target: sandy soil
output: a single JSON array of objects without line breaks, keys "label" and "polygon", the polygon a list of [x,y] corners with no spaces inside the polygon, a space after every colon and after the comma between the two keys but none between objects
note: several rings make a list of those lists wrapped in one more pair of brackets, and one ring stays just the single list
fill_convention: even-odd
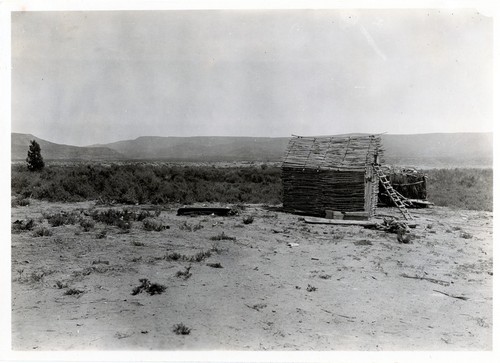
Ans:
[{"label": "sandy soil", "polygon": [[[354,226],[309,225],[299,216],[269,210],[261,206],[249,206],[236,217],[193,216],[176,216],[176,208],[164,209],[158,218],[171,227],[160,232],[143,230],[141,222],[134,222],[129,233],[98,223],[90,232],[84,232],[78,224],[50,227],[41,213],[92,209],[95,203],[58,204],[33,201],[30,206],[12,208],[12,220],[33,218],[53,232],[52,236],[34,237],[32,231],[12,235],[12,348],[16,350],[135,350],[490,350],[492,346],[492,213],[434,208],[414,211],[419,226],[413,232],[415,236],[412,244],[398,244],[396,235]],[[131,294],[142,277],[167,288],[162,294]],[[201,251],[211,251],[211,256],[200,262],[174,261],[163,258],[174,251],[191,257]],[[189,335],[176,335],[172,326],[180,323],[192,329]],[[189,266],[192,275],[186,279],[175,275]],[[222,233],[237,240],[210,240]],[[182,226],[185,221],[189,226],[202,225],[201,229],[190,231]],[[243,217],[254,215],[253,224],[242,224]],[[80,294],[64,295],[70,288],[82,290]],[[381,208],[380,213],[398,215],[394,210]],[[105,238],[96,238],[101,230],[108,230]],[[223,268],[213,268],[206,264],[219,262]]]}]

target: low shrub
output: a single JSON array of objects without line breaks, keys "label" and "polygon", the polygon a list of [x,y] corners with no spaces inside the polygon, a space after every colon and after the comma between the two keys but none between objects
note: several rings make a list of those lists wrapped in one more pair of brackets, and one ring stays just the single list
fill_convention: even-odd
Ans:
[{"label": "low shrub", "polygon": [[46,215],[45,217],[50,225],[54,227],[65,225],[72,225],[78,222],[78,217],[75,213],[71,213],[59,212],[61,213],[57,213],[50,215]]},{"label": "low shrub", "polygon": [[173,253],[166,254],[164,258],[167,260],[176,261],[183,259],[183,257],[187,257],[186,256],[179,254],[181,253],[173,252]]},{"label": "low shrub", "polygon": [[210,240],[214,241],[227,240],[235,241],[236,239],[235,237],[231,237],[224,234],[226,233],[222,232],[221,233],[215,236],[210,237]]},{"label": "low shrub", "polygon": [[245,225],[253,223],[254,219],[254,217],[252,216],[248,216],[243,218],[243,222]]},{"label": "low shrub", "polygon": [[191,331],[192,330],[183,324],[181,323],[173,326],[173,332],[178,335],[189,335]]},{"label": "low shrub", "polygon": [[29,206],[30,204],[30,200],[27,198],[20,197],[22,198],[17,198],[13,199],[11,203],[11,207],[24,206]]},{"label": "low shrub", "polygon": [[45,227],[40,227],[36,229],[35,228],[33,235],[35,237],[39,237],[50,236],[52,235],[52,231]]},{"label": "low shrub", "polygon": [[208,258],[211,256],[211,252],[209,251],[202,251],[200,252],[187,258],[188,261],[193,262],[201,262],[207,258]]},{"label": "low shrub", "polygon": [[146,292],[150,295],[161,294],[165,291],[166,291],[166,287],[163,285],[156,283],[152,283],[147,279],[140,279],[139,281],[141,284],[133,289],[132,294],[132,295],[136,295],[142,292]]},{"label": "low shrub", "polygon": [[193,275],[190,272],[191,266],[187,267],[186,266],[184,271],[177,271],[176,275],[175,276],[179,278],[184,278],[182,279],[186,280]]},{"label": "low shrub", "polygon": [[64,292],[64,295],[79,295],[85,292],[83,291],[75,288],[71,288],[69,289]]},{"label": "low shrub", "polygon": [[89,232],[91,230],[95,227],[95,223],[93,220],[89,219],[82,219],[80,222],[80,226],[82,227],[85,232]]},{"label": "low shrub", "polygon": [[33,219],[30,219],[26,220],[17,220],[13,222],[11,229],[12,233],[19,233],[25,231],[30,231],[34,228],[36,224],[34,220]]},{"label": "low shrub", "polygon": [[493,169],[432,169],[424,172],[428,175],[427,184],[427,199],[438,206],[444,206],[457,209],[482,210],[489,211],[493,210]]},{"label": "low shrub", "polygon": [[180,231],[181,230],[184,230],[192,232],[192,231],[196,231],[203,228],[203,226],[200,221],[196,224],[190,224],[185,221],[179,226]]},{"label": "low shrub", "polygon": [[22,165],[12,165],[11,187],[14,194],[25,198],[29,197],[51,201],[71,202],[89,200],[112,201],[125,204],[148,203],[156,204],[175,203],[189,204],[195,202],[215,202],[239,204],[248,203],[266,203],[277,204],[281,202],[282,185],[280,168],[270,166],[263,169],[257,166],[241,167],[226,167],[216,168],[209,166],[188,167],[180,165],[148,165],[130,164],[120,165],[116,164],[111,166],[95,165],[48,165],[35,177]]},{"label": "low shrub", "polygon": [[102,239],[106,238],[107,234],[107,230],[102,230],[96,234],[96,238],[98,239]]},{"label": "low shrub", "polygon": [[143,222],[143,228],[148,231],[160,231],[171,228],[168,226],[163,224],[163,222],[157,219],[151,218],[147,217],[149,218],[144,219]]}]

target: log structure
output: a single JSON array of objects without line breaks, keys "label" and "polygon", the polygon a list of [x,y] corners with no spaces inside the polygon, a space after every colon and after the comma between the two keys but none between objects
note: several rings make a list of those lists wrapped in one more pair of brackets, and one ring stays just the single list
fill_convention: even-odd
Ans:
[{"label": "log structure", "polygon": [[311,137],[293,136],[290,140],[282,163],[283,193],[283,207],[285,211],[293,212],[308,215],[324,217],[326,209],[345,212],[366,211],[371,218],[375,213],[378,198],[379,184],[378,178],[372,167],[373,163],[381,163],[383,154],[380,136],[370,135],[349,135],[347,136],[327,136]]},{"label": "log structure", "polygon": [[[407,199],[425,201],[427,200],[427,176],[424,172],[408,167],[383,166],[382,169],[389,180],[393,188]],[[380,191],[379,196],[379,205],[388,206],[393,206],[394,204],[383,188],[378,187]]]}]

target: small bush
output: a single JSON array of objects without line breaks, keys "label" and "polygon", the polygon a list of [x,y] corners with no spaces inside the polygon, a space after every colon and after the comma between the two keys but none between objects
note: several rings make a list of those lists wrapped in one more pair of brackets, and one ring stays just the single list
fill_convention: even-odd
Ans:
[{"label": "small bush", "polygon": [[62,213],[58,213],[51,215],[47,215],[46,218],[49,224],[53,227],[61,226],[70,224],[71,225],[75,224],[77,222],[78,218],[74,213],[70,213],[60,212]]},{"label": "small bush", "polygon": [[40,227],[36,229],[35,228],[33,235],[35,237],[39,237],[50,236],[52,235],[52,231],[45,227]]},{"label": "small bush", "polygon": [[223,250],[219,245],[217,242],[215,243],[211,246],[210,251],[215,253],[220,254]]},{"label": "small bush", "polygon": [[186,256],[179,254],[181,253],[174,252],[169,254],[168,254],[164,257],[166,260],[177,261],[183,259],[183,257],[185,258]]},{"label": "small bush", "polygon": [[474,236],[470,233],[463,231],[460,233],[460,237],[466,239],[472,239],[473,237]]},{"label": "small bush", "polygon": [[36,225],[34,220],[32,219],[28,219],[30,220],[17,220],[13,222],[12,227],[11,229],[12,233],[19,233],[25,231],[31,231],[35,226]]},{"label": "small bush", "polygon": [[203,228],[203,224],[202,226],[200,221],[198,224],[192,225],[184,221],[179,227],[180,230],[186,230],[192,232],[192,231],[196,231]]},{"label": "small bush", "polygon": [[156,219],[151,218],[147,218],[143,220],[143,226],[145,230],[150,231],[159,231],[157,232],[167,229],[171,228],[170,227],[165,225],[160,221]]},{"label": "small bush", "polygon": [[44,278],[44,276],[47,274],[43,271],[37,272],[38,271],[33,271],[29,276],[28,278],[30,283],[38,283],[43,282]]},{"label": "small bush", "polygon": [[103,260],[100,259],[92,261],[92,265],[96,265],[101,264],[109,265],[109,261],[107,260]]},{"label": "small bush", "polygon": [[187,267],[186,266],[184,271],[177,271],[176,275],[175,276],[179,278],[184,278],[182,279],[186,280],[193,275],[190,272],[191,266]]},{"label": "small bush", "polygon": [[211,256],[211,252],[209,251],[202,251],[192,256],[187,259],[190,262],[200,262]]},{"label": "small bush", "polygon": [[69,289],[64,292],[64,295],[79,295],[85,292],[83,291],[78,289],[72,288]]},{"label": "small bush", "polygon": [[106,238],[107,234],[107,230],[104,230],[100,231],[98,234],[97,232],[96,238],[98,239],[102,239]]},{"label": "small bush", "polygon": [[218,262],[216,263],[207,263],[207,266],[214,268],[223,268],[223,267],[220,262],[219,264]]},{"label": "small bush", "polygon": [[87,219],[82,219],[80,222],[80,226],[82,227],[85,232],[89,232],[91,230],[95,227],[95,223],[93,220]]},{"label": "small bush", "polygon": [[210,240],[217,241],[224,240],[228,240],[235,241],[236,239],[235,237],[231,237],[224,234],[226,233],[222,232],[218,235],[210,237]]},{"label": "small bush", "polygon": [[308,285],[306,289],[306,291],[311,292],[313,292],[317,290],[317,288],[309,284]]},{"label": "small bush", "polygon": [[30,204],[30,200],[27,198],[15,198],[17,199],[13,199],[11,203],[11,207],[24,206],[29,206]]},{"label": "small bush", "polygon": [[68,284],[66,283],[64,283],[58,280],[54,286],[55,287],[59,289],[67,288],[68,286]]},{"label": "small bush", "polygon": [[145,243],[137,241],[132,241],[132,245],[135,246],[140,247],[145,246]]},{"label": "small bush", "polygon": [[178,335],[189,335],[191,331],[192,330],[183,324],[181,323],[173,326],[173,332]]},{"label": "small bush", "polygon": [[166,287],[163,285],[156,283],[152,283],[147,279],[140,279],[141,285],[140,285],[133,289],[132,295],[136,295],[144,291],[150,295],[160,294],[166,291]]},{"label": "small bush", "polygon": [[252,216],[248,216],[243,218],[243,223],[246,225],[253,223],[254,219],[254,217]]}]

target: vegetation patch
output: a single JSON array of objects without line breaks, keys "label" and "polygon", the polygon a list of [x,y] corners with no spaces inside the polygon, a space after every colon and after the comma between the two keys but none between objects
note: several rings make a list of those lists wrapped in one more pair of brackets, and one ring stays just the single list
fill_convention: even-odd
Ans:
[{"label": "vegetation patch", "polygon": [[308,284],[308,285],[306,289],[307,292],[312,292],[317,291],[317,287],[311,286],[313,285]]},{"label": "vegetation patch", "polygon": [[259,311],[267,307],[267,304],[261,303],[257,303],[259,304],[249,305],[246,304],[246,306],[254,310]]},{"label": "vegetation patch", "polygon": [[166,292],[166,287],[163,285],[156,283],[152,283],[147,279],[143,279],[138,280],[141,284],[133,289],[132,294],[132,295],[136,295],[140,293],[145,292],[151,295],[162,294],[165,290]]},{"label": "vegetation patch", "polygon": [[23,197],[19,198],[16,198],[11,201],[11,207],[24,206],[28,206],[30,205],[30,201],[28,198],[24,198]]},{"label": "vegetation patch", "polygon": [[94,228],[95,227],[95,223],[93,220],[84,218],[80,222],[80,226],[83,228],[84,232],[88,232]]},{"label": "vegetation patch", "polygon": [[176,275],[175,276],[179,278],[184,278],[182,279],[186,280],[193,275],[190,272],[191,266],[187,267],[186,266],[184,271],[177,271]]},{"label": "vegetation patch", "polygon": [[72,213],[60,212],[61,213],[50,214],[44,215],[48,222],[52,227],[55,227],[65,225],[73,225],[77,223],[79,219],[79,217],[76,213]]},{"label": "vegetation patch", "polygon": [[209,251],[203,251],[199,252],[193,256],[187,257],[187,261],[192,262],[201,262],[207,258],[209,258],[211,255],[211,251],[207,250]]},{"label": "vegetation patch", "polygon": [[493,169],[456,169],[433,169],[424,171],[428,175],[427,184],[427,199],[438,206],[444,206],[457,209],[482,210],[489,211],[493,210]]},{"label": "vegetation patch", "polygon": [[96,238],[99,239],[105,239],[107,235],[107,230],[102,230],[96,234]]},{"label": "vegetation patch", "polygon": [[159,231],[157,232],[171,228],[167,225],[164,225],[163,222],[157,219],[151,218],[147,217],[149,218],[144,219],[143,222],[143,228],[148,231]]},{"label": "vegetation patch", "polygon": [[183,260],[187,257],[185,255],[181,255],[181,254],[176,252],[172,252],[165,255],[164,259],[171,261],[174,261]]},{"label": "vegetation patch", "polygon": [[236,239],[237,238],[228,236],[223,232],[221,232],[221,233],[215,236],[210,237],[210,240],[215,241],[228,240],[235,241]]},{"label": "vegetation patch", "polygon": [[68,288],[68,284],[58,280],[58,282],[57,280],[54,286],[55,287],[59,289],[61,289]]},{"label": "vegetation patch", "polygon": [[216,168],[209,166],[188,167],[180,165],[162,165],[114,164],[110,166],[98,165],[49,165],[39,171],[35,177],[24,165],[12,165],[12,173],[11,186],[13,193],[24,198],[28,197],[50,201],[72,202],[90,200],[103,200],[126,204],[156,204],[175,203],[188,204],[196,202],[216,202],[237,204],[250,203],[266,203],[277,204],[281,202],[282,185],[281,180],[281,169],[277,167],[262,168],[253,166]]},{"label": "vegetation patch", "polygon": [[32,231],[35,226],[36,225],[34,220],[33,219],[30,219],[26,220],[17,220],[12,223],[11,232],[14,233],[20,233],[24,231]]},{"label": "vegetation patch", "polygon": [[191,231],[196,231],[203,228],[203,226],[200,221],[196,224],[190,224],[185,221],[179,226],[179,229],[188,231],[193,232]]},{"label": "vegetation patch", "polygon": [[182,323],[181,323],[173,326],[173,332],[178,335],[189,335],[191,331],[191,329],[186,326]]},{"label": "vegetation patch", "polygon": [[219,264],[218,262],[216,263],[207,263],[207,266],[214,268],[223,268],[223,267],[220,262]]},{"label": "vegetation patch", "polygon": [[52,231],[46,227],[43,227],[43,226],[34,230],[33,235],[35,237],[39,237],[50,236],[52,235]]},{"label": "vegetation patch", "polygon": [[362,240],[354,241],[354,245],[359,246],[365,246],[372,245],[372,242],[368,240],[364,239]]},{"label": "vegetation patch", "polygon": [[64,295],[79,295],[85,292],[82,290],[80,290],[75,288],[71,288],[67,290],[64,293]]},{"label": "vegetation patch", "polygon": [[243,223],[246,225],[253,223],[254,219],[254,217],[252,216],[248,216],[243,218]]}]

